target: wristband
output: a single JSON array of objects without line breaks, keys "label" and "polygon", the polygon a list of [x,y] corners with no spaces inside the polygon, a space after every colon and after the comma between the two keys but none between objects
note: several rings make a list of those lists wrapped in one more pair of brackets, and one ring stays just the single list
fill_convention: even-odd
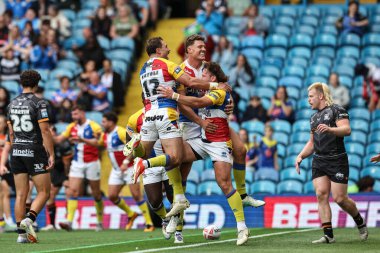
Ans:
[{"label": "wristband", "polygon": [[211,82],[209,83],[210,85],[209,89],[212,90],[214,90],[218,88],[218,83],[216,82]]},{"label": "wristband", "polygon": [[180,96],[181,95],[177,93],[173,93],[172,95],[172,99],[178,101]]}]

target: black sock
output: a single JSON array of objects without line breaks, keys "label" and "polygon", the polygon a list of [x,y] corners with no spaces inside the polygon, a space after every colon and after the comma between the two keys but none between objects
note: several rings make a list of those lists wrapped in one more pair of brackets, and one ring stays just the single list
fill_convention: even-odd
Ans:
[{"label": "black sock", "polygon": [[333,231],[331,222],[325,222],[327,223],[322,223],[323,230],[325,235],[329,237],[329,238],[333,238],[334,237],[333,235]]},{"label": "black sock", "polygon": [[25,230],[20,228],[20,222],[16,222],[17,226],[17,233],[20,234],[24,234],[27,232]]},{"label": "black sock", "polygon": [[34,222],[35,222],[37,215],[37,214],[34,210],[30,210],[27,214],[26,217],[29,218]]},{"label": "black sock", "polygon": [[359,213],[354,217],[353,218],[358,228],[361,228],[366,226],[366,224],[365,224],[363,219],[360,213]]},{"label": "black sock", "polygon": [[47,206],[47,208],[50,220],[51,225],[55,226],[55,221],[56,211],[56,207],[55,203],[52,204]]},{"label": "black sock", "polygon": [[242,200],[246,197],[247,197],[247,194],[246,193],[241,195],[240,196]]}]

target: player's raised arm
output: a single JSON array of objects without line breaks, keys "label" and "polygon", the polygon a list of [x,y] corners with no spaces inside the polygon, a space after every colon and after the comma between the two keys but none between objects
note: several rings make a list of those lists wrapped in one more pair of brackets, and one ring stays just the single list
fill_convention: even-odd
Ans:
[{"label": "player's raised arm", "polygon": [[194,78],[185,73],[184,73],[175,80],[179,82],[187,87],[190,87],[195,89],[204,90],[211,90],[220,89],[224,90],[228,92],[231,92],[232,90],[231,86],[224,82],[219,83],[217,82],[210,82],[202,80],[203,79]]},{"label": "player's raised arm", "polygon": [[189,106],[193,108],[201,108],[213,105],[213,101],[207,97],[206,96],[200,97],[202,98],[187,96],[181,95],[177,93],[174,92],[171,87],[159,86],[157,90],[163,97],[175,100],[179,103]]}]

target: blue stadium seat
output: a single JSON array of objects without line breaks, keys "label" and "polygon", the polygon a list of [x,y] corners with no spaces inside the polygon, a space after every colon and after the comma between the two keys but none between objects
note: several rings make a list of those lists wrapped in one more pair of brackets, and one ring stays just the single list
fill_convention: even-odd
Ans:
[{"label": "blue stadium seat", "polygon": [[248,48],[241,51],[241,53],[247,58],[257,58],[255,59],[261,60],[263,56],[262,50],[260,50],[256,48]]},{"label": "blue stadium seat", "polygon": [[350,66],[344,65],[339,65],[337,66],[336,66],[334,71],[337,73],[339,74],[337,75],[344,76],[348,76],[352,78],[354,77],[354,68]]},{"label": "blue stadium seat", "polygon": [[101,124],[102,118],[103,118],[102,113],[94,111],[88,111],[90,112],[86,112],[86,118],[94,121],[98,123],[99,124]]},{"label": "blue stadium seat", "polygon": [[294,47],[296,48],[292,48],[289,52],[289,57],[302,57],[308,59],[310,59],[311,55],[311,52],[309,48],[301,47]]},{"label": "blue stadium seat", "polygon": [[330,73],[329,69],[325,66],[319,65],[313,65],[308,68],[307,75],[310,76],[322,76],[326,78],[328,78],[330,74]]},{"label": "blue stadium seat", "polygon": [[239,112],[243,112],[243,113],[245,112],[247,108],[247,104],[248,104],[246,100],[243,100],[245,99],[241,97],[242,99],[238,102],[238,106]]},{"label": "blue stadium seat", "polygon": [[247,172],[246,175],[246,179],[245,179],[247,183],[246,185],[247,185],[254,182],[254,173],[252,172]]},{"label": "blue stadium seat", "polygon": [[[343,76],[339,76],[339,83],[344,86],[348,88],[349,89],[351,89],[353,86],[353,82],[351,77],[342,75]],[[350,102],[356,102],[354,101],[356,100],[352,101]]]},{"label": "blue stadium seat", "polygon": [[69,124],[70,123],[60,122],[53,125],[56,127],[58,135],[59,134],[60,134],[64,131],[65,131],[67,127]]},{"label": "blue stadium seat", "polygon": [[251,193],[254,194],[275,194],[276,192],[276,184],[273,182],[265,180],[261,180],[263,181],[258,181],[252,184],[250,188],[251,188]]},{"label": "blue stadium seat", "polygon": [[94,13],[95,11],[99,6],[100,4],[100,2],[96,0],[97,1],[85,1],[83,5],[81,6],[83,10],[84,9],[88,9],[93,11]]},{"label": "blue stadium seat", "polygon": [[112,60],[119,60],[123,61],[128,64],[130,64],[132,60],[133,56],[133,52],[127,49],[114,49],[110,51],[107,51],[106,54],[107,58],[111,59]]},{"label": "blue stadium seat", "polygon": [[291,141],[292,145],[293,143],[297,143],[306,144],[308,140],[309,142],[310,137],[310,133],[304,132],[293,132],[293,134],[291,136]]},{"label": "blue stadium seat", "polygon": [[367,145],[366,144],[367,135],[360,131],[352,131],[350,136],[344,138],[346,139],[343,139],[347,142],[355,142],[359,143],[363,145]]},{"label": "blue stadium seat", "polygon": [[305,145],[305,143],[303,144],[298,143],[294,144],[291,144],[291,145],[287,147],[287,155],[298,155],[303,149]]},{"label": "blue stadium seat", "polygon": [[351,46],[360,47],[361,43],[361,41],[360,37],[356,34],[352,33],[347,33],[349,34],[342,34],[339,39],[339,45],[342,46]]},{"label": "blue stadium seat", "polygon": [[287,37],[289,37],[290,36],[292,32],[290,27],[289,26],[281,25],[277,25],[273,28],[272,33],[274,34],[283,35]]},{"label": "blue stadium seat", "polygon": [[52,100],[55,94],[55,91],[51,90],[45,90],[44,93],[44,95],[43,95],[45,99],[50,100]]},{"label": "blue stadium seat", "polygon": [[359,54],[359,48],[351,46],[343,46],[345,47],[340,47],[337,53],[337,56],[340,57],[352,57],[358,59],[360,55]]},{"label": "blue stadium seat", "polygon": [[323,26],[329,26],[327,25],[334,26],[335,26],[335,22],[337,21],[338,17],[332,16],[327,16],[323,18],[322,23]]},{"label": "blue stadium seat", "polygon": [[[289,89],[288,88],[292,88],[296,87],[297,89],[296,91],[298,92],[298,89],[303,88],[302,87],[303,82],[302,79],[298,76],[284,76],[279,80],[279,84],[282,86],[286,86],[287,88],[287,89],[289,97],[291,97],[289,93]],[[296,66],[298,65],[294,65],[292,66],[299,68],[303,68],[298,66]],[[299,94],[299,93],[297,93],[297,99]]]},{"label": "blue stadium seat", "polygon": [[289,138],[288,134],[281,132],[275,132],[273,135],[273,139],[277,141],[277,142],[282,144],[286,146],[289,142]]},{"label": "blue stadium seat", "polygon": [[[66,50],[70,50],[74,47],[73,46],[81,47],[80,46],[84,45],[85,41],[83,37],[82,36],[80,37],[71,37],[67,39],[63,42],[63,48]],[[70,58],[74,58],[72,57],[69,55]],[[66,57],[67,59],[67,56]]]},{"label": "blue stadium seat", "polygon": [[111,41],[111,45],[110,45],[112,49],[127,49],[131,51],[134,51],[135,47],[135,43],[134,40],[128,37],[122,37],[120,38],[116,38]]},{"label": "blue stadium seat", "polygon": [[95,11],[90,9],[81,9],[77,14],[77,20],[84,19],[86,19],[94,15],[95,13]]},{"label": "blue stadium seat", "polygon": [[362,166],[362,161],[361,156],[354,154],[348,154],[349,163],[350,167],[354,167],[360,170]]},{"label": "blue stadium seat", "polygon": [[362,59],[363,63],[367,64],[369,63],[373,64],[378,67],[380,66],[380,58],[377,57],[373,57],[369,56],[367,57],[363,57]]},{"label": "blue stadium seat", "polygon": [[197,185],[193,183],[188,181],[186,185],[186,193],[193,196],[197,195]]},{"label": "blue stadium seat", "polygon": [[318,25],[318,19],[316,17],[310,16],[305,16],[303,17],[302,17],[299,23],[302,25],[307,25],[315,27],[319,26]]},{"label": "blue stadium seat", "polygon": [[355,67],[357,64],[357,59],[350,57],[342,57],[337,59],[334,65],[336,66],[343,65],[347,65],[353,67]]},{"label": "blue stadium seat", "polygon": [[305,132],[310,133],[310,121],[307,119],[303,120],[298,120],[293,124],[293,128],[292,132],[294,133],[301,132]]},{"label": "blue stadium seat", "polygon": [[380,24],[372,24],[370,27],[370,32],[373,33],[380,33]]},{"label": "blue stadium seat", "polygon": [[277,144],[277,153],[280,158],[284,158],[286,154],[286,148],[285,146],[281,144]]},{"label": "blue stadium seat", "polygon": [[332,48],[327,46],[321,46],[319,47],[314,49],[313,52],[313,56],[314,58],[321,57],[327,57],[331,59],[334,59],[336,54],[335,51],[336,50]]},{"label": "blue stadium seat", "polygon": [[260,14],[265,16],[266,17],[270,19],[273,18],[274,14],[274,13],[273,9],[269,6],[261,6],[260,9]]},{"label": "blue stadium seat", "polygon": [[377,120],[373,120],[370,124],[370,129],[372,133],[380,131],[380,121],[378,118]]},{"label": "blue stadium seat", "polygon": [[69,9],[61,9],[60,12],[61,13],[71,22],[75,20],[76,18],[76,14],[73,10]]},{"label": "blue stadium seat", "polygon": [[47,81],[44,87],[46,90],[50,90],[55,91],[59,89],[60,89],[61,85],[60,84],[60,80],[56,79],[52,79],[48,81]]},{"label": "blue stadium seat", "polygon": [[[45,82],[46,81],[49,79],[49,75],[50,71],[45,69],[35,69],[40,75],[41,76],[41,80]],[[59,62],[58,63],[59,65]]]},{"label": "blue stadium seat", "polygon": [[288,66],[284,68],[282,74],[284,76],[297,76],[301,78],[303,78],[305,74],[305,72],[303,68],[298,66]]},{"label": "blue stadium seat", "polygon": [[305,109],[303,110],[297,111],[296,114],[296,120],[300,120],[305,119],[310,120],[310,117],[316,112],[310,109]]},{"label": "blue stadium seat", "polygon": [[302,169],[300,169],[300,174],[298,174],[293,165],[293,168],[287,169],[282,170],[280,173],[280,179],[281,181],[288,180],[296,180],[302,182],[302,183],[306,181],[306,171],[305,171]]},{"label": "blue stadium seat", "polygon": [[380,153],[380,142],[376,142],[378,143],[373,143],[367,146],[366,149],[366,153],[367,155],[372,154],[376,154]]},{"label": "blue stadium seat", "polygon": [[351,89],[350,94],[352,99],[354,99],[361,98],[363,93],[363,87],[355,87]]},{"label": "blue stadium seat", "polygon": [[[273,89],[266,87],[258,87],[256,88],[251,90],[251,96],[256,95],[262,98],[265,98],[270,99],[274,96],[275,92]],[[245,92],[247,92],[246,90]]]},{"label": "blue stadium seat", "polygon": [[347,153],[352,154],[356,154],[362,156],[364,156],[365,152],[365,149],[363,145],[358,143],[349,143],[345,145],[346,151]]},{"label": "blue stadium seat", "polygon": [[291,47],[295,47],[300,46],[309,48],[312,47],[312,40],[311,36],[304,34],[294,34],[290,39],[290,45]]},{"label": "blue stadium seat", "polygon": [[88,27],[92,26],[91,25],[91,20],[86,18],[82,18],[84,19],[77,19],[74,21],[72,26],[74,30],[78,29],[82,29]]},{"label": "blue stadium seat", "polygon": [[234,49],[236,50],[240,50],[240,41],[239,37],[231,35],[227,35],[226,37],[229,42],[232,43]]},{"label": "blue stadium seat", "polygon": [[294,26],[294,22],[295,23],[293,18],[288,16],[281,16],[275,19],[275,24],[278,25],[289,26],[287,27],[292,28]]},{"label": "blue stadium seat", "polygon": [[305,109],[309,109],[310,107],[309,103],[307,98],[302,99],[298,100],[297,105],[297,109],[300,110]]},{"label": "blue stadium seat", "polygon": [[364,48],[361,53],[362,53],[361,56],[364,57],[369,57],[367,56],[376,57],[380,57],[380,46],[368,46]]},{"label": "blue stadium seat", "polygon": [[291,58],[287,59],[286,64],[286,65],[290,66],[293,65],[299,66],[303,68],[306,68],[308,66],[308,62],[305,58],[295,57],[296,58]]},{"label": "blue stadium seat", "polygon": [[377,167],[379,166],[372,166],[370,167],[365,168],[361,171],[360,176],[362,177],[369,176],[377,180],[380,180],[380,168]]},{"label": "blue stadium seat", "polygon": [[[288,84],[286,88],[287,92],[289,98],[296,100],[298,100],[300,97],[300,89],[296,87],[302,87],[298,85],[293,85],[296,84],[296,80],[299,78],[297,78],[293,80],[293,82]],[[280,79],[280,83],[281,85],[281,81]],[[301,82],[301,80],[299,81]],[[303,83],[299,83],[301,84]]]},{"label": "blue stadium seat", "polygon": [[380,119],[380,109],[377,109],[373,111],[371,115],[372,121]]},{"label": "blue stadium seat", "polygon": [[110,40],[107,38],[103,36],[99,35],[98,37],[97,35],[97,40],[101,48],[105,50],[109,50],[110,48]]},{"label": "blue stadium seat", "polygon": [[[372,131],[368,137],[368,142],[369,144],[376,143],[380,143],[380,131],[374,131],[373,133]],[[379,130],[380,128],[378,129],[376,130]]]},{"label": "blue stadium seat", "polygon": [[71,80],[75,77],[74,76],[73,72],[65,68],[56,68],[50,72],[50,78],[48,79],[57,79],[61,77],[66,76]]},{"label": "blue stadium seat", "polygon": [[207,182],[203,182],[198,185],[198,194],[201,195],[207,195],[205,196],[214,195],[223,195],[223,193],[222,191],[216,182],[217,181],[209,181]]},{"label": "blue stadium seat", "polygon": [[208,169],[204,170],[200,176],[201,182],[208,181],[215,181],[215,173],[213,169]]},{"label": "blue stadium seat", "polygon": [[369,34],[365,34],[362,41],[362,45],[363,47],[370,46],[380,46],[380,34],[376,33],[367,33]]},{"label": "blue stadium seat", "polygon": [[282,47],[287,48],[288,46],[288,41],[286,36],[279,34],[272,34],[267,37],[265,41],[266,48],[273,47]]},{"label": "blue stadium seat", "polygon": [[57,64],[56,68],[61,69],[67,69],[74,73],[76,75],[80,74],[82,71],[82,67],[76,61],[70,60],[60,60]]},{"label": "blue stadium seat", "polygon": [[239,132],[240,128],[240,126],[237,122],[231,121],[229,123],[229,127],[233,129],[235,132]]},{"label": "blue stadium seat", "polygon": [[310,182],[306,182],[304,185],[303,192],[305,194],[314,194],[315,192],[314,186],[312,181],[308,181]]},{"label": "blue stadium seat", "polygon": [[[351,108],[365,108],[367,104],[367,101],[360,97],[356,97],[358,98],[351,100],[350,105]],[[343,82],[342,85],[344,85]],[[349,86],[348,88],[350,88]]]},{"label": "blue stadium seat", "polygon": [[195,170],[191,170],[187,178],[187,181],[194,182],[192,183],[198,184],[200,181],[200,177],[198,171]]},{"label": "blue stadium seat", "polygon": [[370,117],[370,112],[366,109],[362,109],[356,108],[358,109],[353,109],[349,110],[349,114],[351,119],[362,119],[368,121],[370,121],[371,115]]},{"label": "blue stadium seat", "polygon": [[282,120],[275,120],[270,123],[275,132],[283,132],[289,134],[291,133],[291,125],[288,121]]},{"label": "blue stadium seat", "polygon": [[264,134],[264,130],[265,126],[263,122],[255,120],[251,120],[251,121],[242,122],[241,127],[246,129],[249,133],[257,133],[262,135]]},{"label": "blue stadium seat", "polygon": [[297,194],[301,194],[303,191],[303,185],[301,182],[294,180],[287,180],[280,182],[277,186],[277,193],[279,194],[288,193]]},{"label": "blue stadium seat", "polygon": [[305,8],[300,8],[299,10],[301,15],[299,16],[313,16],[317,18],[321,16],[321,12],[320,8],[313,6]]},{"label": "blue stadium seat", "polygon": [[247,92],[247,90],[241,87],[236,87],[235,86],[234,91],[239,94],[240,98],[246,100],[244,101],[249,101],[249,100],[251,96],[249,92]]},{"label": "blue stadium seat", "polygon": [[356,130],[361,131],[365,133],[368,133],[369,125],[368,121],[360,119],[353,119],[351,118],[350,122],[351,130]]},{"label": "blue stadium seat", "polygon": [[256,86],[259,87],[266,87],[274,89],[277,89],[277,80],[273,77],[269,76],[258,77],[256,80]]},{"label": "blue stadium seat", "polygon": [[338,33],[338,32],[335,26],[327,25],[323,26],[322,25],[319,29],[319,33],[322,34],[330,34],[335,36],[335,40],[336,42],[336,37]]},{"label": "blue stadium seat", "polygon": [[226,35],[240,36],[244,31],[245,27],[242,24],[245,22],[243,17],[233,16],[225,19],[224,26],[224,30]]},{"label": "blue stadium seat", "polygon": [[298,26],[295,30],[295,34],[303,35],[307,35],[313,37],[314,37],[315,33],[316,33],[316,29],[312,26],[306,25],[302,25]]},{"label": "blue stadium seat", "polygon": [[284,6],[284,7],[278,9],[277,14],[277,16],[289,16],[293,18],[296,18],[297,16],[297,9],[293,7]]},{"label": "blue stadium seat", "polygon": [[200,160],[193,162],[191,170],[195,170],[196,171],[200,174],[203,173],[205,165],[205,164],[204,160]]},{"label": "blue stadium seat", "polygon": [[373,156],[378,154],[379,153],[375,153],[373,154],[367,154],[362,160],[362,166],[359,168],[361,169],[372,166],[375,164],[370,161]]},{"label": "blue stadium seat", "polygon": [[374,192],[380,193],[380,180],[376,180],[373,188]]},{"label": "blue stadium seat", "polygon": [[241,47],[242,49],[249,48],[257,48],[262,49],[264,46],[264,41],[262,36],[247,36],[243,38],[241,42]]},{"label": "blue stadium seat", "polygon": [[354,168],[353,169],[350,165],[349,172],[349,179],[355,182],[357,182],[359,179],[359,175],[360,173],[358,169]]},{"label": "blue stadium seat", "polygon": [[256,171],[254,175],[255,181],[267,180],[270,181],[274,182],[278,182],[279,178],[279,172],[273,169],[263,168],[265,169],[260,169]]},{"label": "blue stadium seat", "polygon": [[277,79],[279,78],[281,74],[279,69],[278,68],[274,66],[267,65],[265,66],[261,66],[257,74],[259,76],[271,76]]},{"label": "blue stadium seat", "polygon": [[273,47],[266,50],[265,49],[264,55],[266,58],[269,57],[273,57],[283,59],[287,58],[286,57],[287,53],[286,49],[285,49],[281,47]]},{"label": "blue stadium seat", "polygon": [[317,36],[314,41],[315,43],[315,47],[325,46],[333,48],[335,48],[335,47],[337,43],[336,36],[333,35],[328,33],[322,33]]},{"label": "blue stadium seat", "polygon": [[332,60],[331,59],[331,58],[324,56],[316,56],[312,61],[311,65],[320,65],[325,66],[329,68],[331,68],[333,64]]},{"label": "blue stadium seat", "polygon": [[20,94],[21,89],[19,84],[17,83],[19,82],[13,81],[1,81],[0,84],[0,86],[4,87],[8,92],[12,93],[17,95]]},{"label": "blue stadium seat", "polygon": [[[343,8],[342,8],[339,6],[335,6],[332,8],[329,7],[324,9],[325,16],[332,16],[337,18],[335,19],[337,19],[342,16],[343,16],[344,12]],[[332,22],[335,23],[335,22],[336,21]]]}]

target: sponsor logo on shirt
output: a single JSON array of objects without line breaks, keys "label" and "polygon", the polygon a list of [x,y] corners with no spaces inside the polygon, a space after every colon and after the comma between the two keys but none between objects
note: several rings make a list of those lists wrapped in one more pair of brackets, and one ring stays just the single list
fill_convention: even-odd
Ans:
[{"label": "sponsor logo on shirt", "polygon": [[29,149],[13,149],[13,156],[26,157],[34,157],[34,151]]},{"label": "sponsor logo on shirt", "polygon": [[44,164],[42,163],[38,163],[40,164],[34,164],[34,168],[35,172],[40,172],[45,171],[44,166]]},{"label": "sponsor logo on shirt", "polygon": [[162,121],[164,117],[164,115],[157,115],[150,117],[146,117],[145,120],[146,122],[153,121],[157,121],[155,120]]}]

